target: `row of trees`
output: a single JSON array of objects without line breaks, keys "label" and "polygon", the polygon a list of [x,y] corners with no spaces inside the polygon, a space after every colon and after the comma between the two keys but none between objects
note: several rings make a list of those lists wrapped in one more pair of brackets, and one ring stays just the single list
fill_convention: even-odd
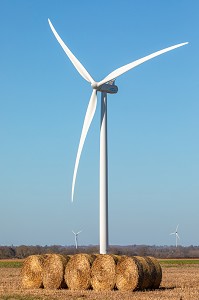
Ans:
[{"label": "row of trees", "polygon": [[[158,246],[136,245],[131,245],[127,246],[109,246],[109,253],[120,255],[126,255],[133,256],[137,255],[142,256],[153,256],[157,258],[199,258],[199,246],[194,246],[184,247],[180,246],[176,247],[172,246]],[[55,253],[65,255],[73,254],[78,253],[88,253],[90,254],[99,253],[99,246],[92,246],[94,245],[86,246],[82,246],[77,249],[73,246],[61,246],[57,245],[49,246],[30,246],[22,245],[20,246],[0,246],[0,259],[8,259],[25,258],[31,255],[40,254]]]}]

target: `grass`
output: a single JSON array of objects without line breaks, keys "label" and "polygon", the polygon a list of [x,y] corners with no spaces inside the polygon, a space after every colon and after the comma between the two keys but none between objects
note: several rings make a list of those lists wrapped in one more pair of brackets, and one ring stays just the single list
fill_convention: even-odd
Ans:
[{"label": "grass", "polygon": [[[0,268],[21,268],[23,264],[23,261],[0,261]],[[0,299],[1,300],[1,297]]]},{"label": "grass", "polygon": [[197,265],[199,264],[199,259],[160,259],[158,260],[162,267],[163,266],[172,267],[176,266]]},{"label": "grass", "polygon": [[[163,266],[167,267],[182,266],[195,265],[199,265],[199,259],[160,259],[158,260],[162,267]],[[21,268],[23,264],[23,260],[19,261],[13,260],[0,260],[0,268]],[[0,299],[1,300],[1,297]]]}]

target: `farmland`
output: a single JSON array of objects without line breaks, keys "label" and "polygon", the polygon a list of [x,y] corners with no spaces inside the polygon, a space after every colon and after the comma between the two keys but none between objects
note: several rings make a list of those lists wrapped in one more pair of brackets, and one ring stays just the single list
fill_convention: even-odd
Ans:
[{"label": "farmland", "polygon": [[22,261],[18,260],[6,260],[0,261],[0,300],[50,300],[54,300],[58,299],[63,300],[118,300],[132,300],[130,299],[148,300],[152,299],[157,300],[165,299],[178,300],[199,300],[199,259],[173,259],[167,260],[165,259],[160,261],[163,272],[163,279],[160,287],[158,290],[154,290],[134,292],[118,292],[120,291],[103,292],[85,291],[73,292],[69,290],[47,290],[43,289],[31,290],[23,290],[20,285],[20,272],[22,264]]}]

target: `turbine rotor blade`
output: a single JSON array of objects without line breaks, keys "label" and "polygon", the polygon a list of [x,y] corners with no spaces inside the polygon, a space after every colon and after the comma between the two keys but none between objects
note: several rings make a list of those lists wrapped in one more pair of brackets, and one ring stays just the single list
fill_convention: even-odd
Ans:
[{"label": "turbine rotor blade", "polygon": [[133,68],[153,58],[169,51],[173,50],[177,48],[185,45],[189,43],[187,42],[179,44],[169,47],[168,47],[153,53],[135,61],[121,67],[117,69],[112,72],[101,81],[96,84],[99,86],[100,86],[105,83],[114,79],[128,71]]},{"label": "turbine rotor blade", "polygon": [[78,149],[76,159],[73,176],[72,187],[72,201],[73,203],[74,190],[77,172],[81,154],[86,137],[91,123],[94,116],[96,110],[97,100],[97,91],[93,89],[90,100],[88,106],[84,121],[81,135]]},{"label": "turbine rotor blade", "polygon": [[59,43],[68,57],[71,61],[74,66],[80,74],[84,79],[91,83],[95,82],[91,76],[88,72],[84,67],[74,55],[65,44],[59,35],[56,31],[49,18],[48,20],[50,27],[56,38]]},{"label": "turbine rotor blade", "polygon": [[177,232],[176,234],[177,238],[180,239],[179,235],[178,234]]}]

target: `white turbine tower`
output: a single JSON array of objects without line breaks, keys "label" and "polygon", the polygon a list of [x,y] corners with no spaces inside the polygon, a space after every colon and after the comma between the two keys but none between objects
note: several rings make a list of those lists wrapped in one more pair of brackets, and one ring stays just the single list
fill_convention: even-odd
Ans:
[{"label": "white turbine tower", "polygon": [[177,243],[178,239],[180,239],[180,238],[178,234],[178,231],[179,223],[176,228],[175,232],[170,233],[170,235],[175,235],[176,243],[176,248],[178,244]]},{"label": "white turbine tower", "polygon": [[68,48],[57,33],[50,20],[48,18],[49,25],[57,40],[72,63],[82,77],[90,83],[93,90],[90,99],[84,121],[81,135],[75,163],[72,185],[72,200],[73,202],[74,191],[77,172],[81,154],[86,137],[88,131],[93,118],[95,113],[97,102],[97,92],[101,92],[101,114],[100,137],[100,196],[99,194],[100,202],[100,253],[103,254],[107,253],[108,243],[108,164],[107,160],[108,156],[107,151],[107,93],[113,94],[118,92],[118,88],[114,83],[116,78],[133,68],[155,57],[172,50],[187,44],[187,42],[175,45],[156,52],[123,66],[119,68],[112,72],[102,80],[99,82],[95,81],[84,67]]},{"label": "white turbine tower", "polygon": [[78,246],[78,237],[79,233],[83,232],[82,231],[82,230],[76,233],[72,230],[72,231],[75,236],[75,246],[77,250]]}]

